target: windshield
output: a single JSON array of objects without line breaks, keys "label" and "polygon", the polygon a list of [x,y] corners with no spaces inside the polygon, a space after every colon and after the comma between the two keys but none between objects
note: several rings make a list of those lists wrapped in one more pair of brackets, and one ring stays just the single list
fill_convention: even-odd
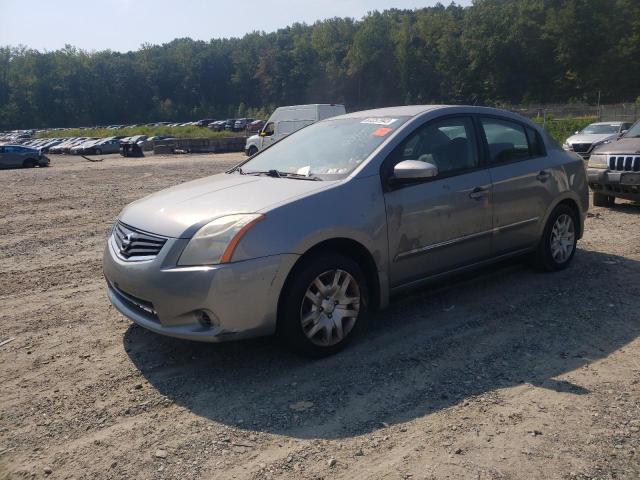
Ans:
[{"label": "windshield", "polygon": [[618,132],[620,126],[616,124],[592,124],[583,129],[580,133],[585,134],[614,134]]},{"label": "windshield", "polygon": [[242,172],[248,174],[273,170],[283,173],[317,177],[321,179],[336,179],[346,176],[359,165],[396,130],[407,121],[409,117],[397,117],[391,118],[374,117],[370,118],[342,118],[326,120],[302,129],[278,142],[241,166]]},{"label": "windshield", "polygon": [[634,124],[627,132],[624,136],[626,138],[640,138],[640,121]]}]

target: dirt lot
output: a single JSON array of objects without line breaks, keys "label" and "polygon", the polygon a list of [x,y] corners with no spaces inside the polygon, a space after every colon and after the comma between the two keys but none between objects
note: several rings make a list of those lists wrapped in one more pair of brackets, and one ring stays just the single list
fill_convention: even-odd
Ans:
[{"label": "dirt lot", "polygon": [[626,203],[611,209],[592,208],[573,266],[558,274],[540,274],[517,262],[398,298],[389,309],[375,316],[368,334],[344,353],[320,361],[305,360],[285,352],[271,338],[221,345],[198,344],[161,337],[134,326],[109,306],[101,273],[101,254],[107,230],[123,206],[146,193],[221,170],[237,162],[239,155],[126,158],[111,156],[95,164],[76,158],[53,158],[49,169],[0,171],[0,341],[16,338],[0,348],[0,478],[315,479],[427,479],[640,478],[640,206]]}]

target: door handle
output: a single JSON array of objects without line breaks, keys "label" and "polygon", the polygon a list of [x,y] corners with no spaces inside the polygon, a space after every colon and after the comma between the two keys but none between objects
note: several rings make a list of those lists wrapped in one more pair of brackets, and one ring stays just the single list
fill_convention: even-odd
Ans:
[{"label": "door handle", "polygon": [[540,171],[536,177],[538,181],[545,182],[551,177],[551,175],[548,171],[542,170],[544,171]]},{"label": "door handle", "polygon": [[483,198],[487,191],[487,187],[477,187],[473,189],[469,195],[469,198],[476,200],[479,200]]}]

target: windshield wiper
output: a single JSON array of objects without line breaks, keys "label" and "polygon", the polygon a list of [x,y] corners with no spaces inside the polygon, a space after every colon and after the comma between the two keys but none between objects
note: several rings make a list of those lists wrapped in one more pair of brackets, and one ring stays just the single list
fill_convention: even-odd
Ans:
[{"label": "windshield wiper", "polygon": [[300,174],[280,171],[273,169],[266,171],[255,171],[247,172],[241,171],[242,174],[249,175],[264,175],[269,176],[275,178],[288,178],[300,180],[321,181],[322,179],[316,176],[311,176]]}]

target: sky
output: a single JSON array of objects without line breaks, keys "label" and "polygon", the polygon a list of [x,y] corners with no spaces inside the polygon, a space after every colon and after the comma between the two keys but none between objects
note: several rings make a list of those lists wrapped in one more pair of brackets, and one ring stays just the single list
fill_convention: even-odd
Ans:
[{"label": "sky", "polygon": [[[69,44],[85,50],[106,50],[123,51],[136,50],[144,43],[159,44],[168,42],[176,38],[189,37],[200,40],[215,38],[239,37],[251,31],[271,32],[296,22],[312,23],[317,20],[335,17],[349,17],[360,19],[369,11],[396,8],[412,9],[435,5],[437,0],[228,0],[170,0],[0,0],[0,46],[12,46],[23,45],[43,51],[59,49]],[[469,5],[472,0],[456,0],[459,5]]]}]

